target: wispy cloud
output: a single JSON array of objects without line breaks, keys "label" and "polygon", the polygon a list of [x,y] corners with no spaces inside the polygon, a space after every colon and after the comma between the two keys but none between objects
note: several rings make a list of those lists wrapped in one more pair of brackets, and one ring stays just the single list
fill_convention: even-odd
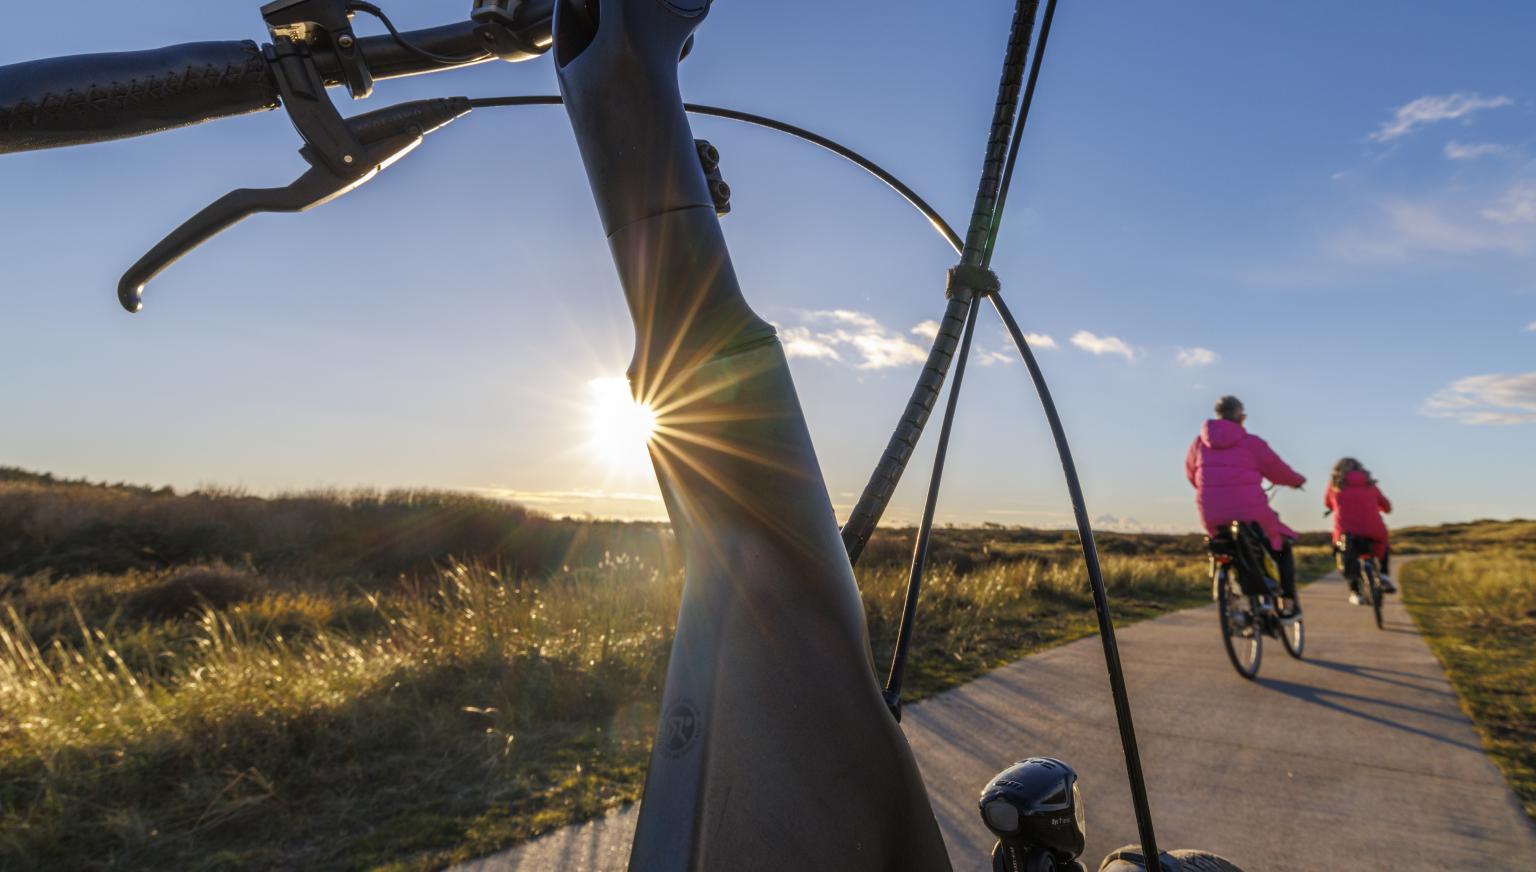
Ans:
[{"label": "wispy cloud", "polygon": [[1057,349],[1058,345],[1054,338],[1046,334],[1032,333],[1025,333],[1025,339],[1032,349]]},{"label": "wispy cloud", "polygon": [[1092,520],[1094,530],[1128,533],[1184,533],[1189,531],[1189,524],[1156,524],[1139,522],[1135,517],[1120,517],[1105,512]]},{"label": "wispy cloud", "polygon": [[980,366],[1009,365],[1015,362],[1018,358],[1013,355],[1004,352],[982,349],[978,349],[976,353],[976,361]]},{"label": "wispy cloud", "polygon": [[1216,362],[1218,355],[1212,350],[1200,347],[1183,348],[1178,351],[1176,357],[1178,363],[1187,367],[1201,367],[1210,365]]},{"label": "wispy cloud", "polygon": [[835,310],[817,310],[804,313],[807,319],[818,321],[841,323],[860,330],[883,331],[884,329],[875,317],[867,313],[854,310],[839,309]]},{"label": "wispy cloud", "polygon": [[[873,316],[860,311],[839,309],[804,312],[801,316],[808,324],[779,326],[779,334],[787,356],[836,362],[852,361],[855,368],[874,370],[921,363],[926,360],[927,351],[899,333],[884,326]],[[923,335],[917,327],[912,332]]]},{"label": "wispy cloud", "polygon": [[1491,155],[1503,153],[1508,150],[1507,146],[1494,143],[1463,143],[1453,140],[1444,145],[1444,153],[1447,158],[1454,160],[1471,160]]},{"label": "wispy cloud", "polygon": [[1089,331],[1080,330],[1071,337],[1072,344],[1081,349],[1096,355],[1114,354],[1123,356],[1128,360],[1134,359],[1136,353],[1134,349],[1118,337],[1109,336],[1101,337]]},{"label": "wispy cloud", "polygon": [[1536,186],[1527,185],[1513,187],[1493,206],[1485,207],[1474,214],[1464,206],[1434,201],[1390,201],[1381,205],[1386,225],[1373,230],[1344,232],[1335,239],[1332,246],[1336,254],[1348,260],[1361,261],[1401,260],[1425,252],[1460,254],[1495,252],[1523,254],[1536,250]]},{"label": "wispy cloud", "polygon": [[1531,332],[1536,333],[1536,321],[1533,321],[1524,328],[1524,332]]},{"label": "wispy cloud", "polygon": [[1484,425],[1506,425],[1536,422],[1536,372],[1518,374],[1493,374],[1472,376],[1460,379],[1428,398],[1421,407],[1421,412],[1429,416],[1455,419],[1467,424]]},{"label": "wispy cloud", "polygon": [[1503,196],[1498,206],[1483,210],[1481,214],[1486,218],[1506,225],[1519,224],[1536,224],[1536,182],[1527,181],[1511,187]]},{"label": "wispy cloud", "polygon": [[1421,97],[1396,109],[1391,120],[1384,122],[1377,131],[1369,135],[1368,140],[1379,142],[1387,142],[1409,134],[1420,127],[1439,122],[1467,117],[1478,111],[1511,105],[1513,101],[1507,96],[1484,97],[1475,93],[1458,93],[1440,96],[1432,95]]}]

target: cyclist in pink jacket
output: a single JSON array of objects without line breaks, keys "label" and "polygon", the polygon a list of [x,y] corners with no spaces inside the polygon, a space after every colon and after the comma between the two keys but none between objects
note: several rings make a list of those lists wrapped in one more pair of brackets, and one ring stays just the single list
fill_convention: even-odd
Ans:
[{"label": "cyclist in pink jacket", "polygon": [[[1397,591],[1389,576],[1389,533],[1382,514],[1392,512],[1391,503],[1380,490],[1370,472],[1356,458],[1346,457],[1339,460],[1332,472],[1329,486],[1324,498],[1324,506],[1333,517],[1333,541],[1340,544],[1346,535],[1355,536],[1370,540],[1373,554],[1381,567],[1379,578],[1384,592],[1393,593]],[[1361,600],[1353,589],[1358,580],[1351,579],[1351,604],[1359,604]]]},{"label": "cyclist in pink jacket", "polygon": [[1295,565],[1291,545],[1297,534],[1284,524],[1270,505],[1262,484],[1264,478],[1276,484],[1300,488],[1306,479],[1290,467],[1260,438],[1247,432],[1243,426],[1246,416],[1243,404],[1234,396],[1223,396],[1215,406],[1216,418],[1206,421],[1187,453],[1185,463],[1186,476],[1195,489],[1200,518],[1208,533],[1214,537],[1225,530],[1232,521],[1257,522],[1263,531],[1281,574],[1282,593],[1290,603],[1295,603]]}]

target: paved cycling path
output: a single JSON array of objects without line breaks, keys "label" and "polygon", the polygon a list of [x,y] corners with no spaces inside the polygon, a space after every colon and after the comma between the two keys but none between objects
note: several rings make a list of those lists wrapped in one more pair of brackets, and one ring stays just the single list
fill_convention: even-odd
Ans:
[{"label": "paved cycling path", "polygon": [[[1258,682],[1245,682],[1230,668],[1221,645],[1214,607],[1194,608],[1128,627],[1119,633],[1160,842],[1166,847],[1197,847],[1223,854],[1250,872],[1287,869],[1536,869],[1536,833],[1460,709],[1452,688],[1396,596],[1388,599],[1385,631],[1376,630],[1368,610],[1347,605],[1344,583],[1333,575],[1303,591],[1308,636],[1305,662],[1289,659],[1277,641],[1267,639]],[[1090,870],[1109,849],[1137,839],[1098,639],[1091,638],[1039,653],[906,710],[903,724],[922,767],[956,870],[989,871],[990,840],[977,817],[975,798],[988,777],[1018,758],[1038,754],[1062,757],[1079,769],[1087,806]],[[460,867],[460,872],[553,872],[557,870],[624,870],[636,815],[633,806],[590,824],[567,828],[501,854]]]}]

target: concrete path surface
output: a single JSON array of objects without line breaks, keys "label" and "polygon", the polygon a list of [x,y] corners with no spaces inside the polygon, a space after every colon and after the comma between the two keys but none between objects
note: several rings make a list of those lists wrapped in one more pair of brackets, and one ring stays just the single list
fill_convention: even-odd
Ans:
[{"label": "concrete path surface", "polygon": [[[1225,659],[1213,606],[1191,609],[1123,628],[1119,635],[1159,841],[1164,848],[1200,848],[1222,854],[1249,872],[1295,869],[1536,870],[1536,831],[1474,733],[1441,669],[1396,596],[1387,601],[1385,630],[1376,630],[1368,609],[1347,605],[1344,581],[1333,576],[1305,589],[1306,660],[1291,660],[1277,640],[1266,640],[1258,682],[1242,680]],[[988,871],[991,842],[976,812],[976,796],[991,775],[1026,755],[1055,755],[1078,768],[1087,810],[1089,846],[1083,860],[1092,870],[1107,851],[1137,839],[1099,641],[1092,637],[1039,653],[906,710],[903,724],[924,774],[956,870]],[[561,830],[501,854],[461,866],[459,872],[623,871],[638,809],[630,807],[588,824]]]}]

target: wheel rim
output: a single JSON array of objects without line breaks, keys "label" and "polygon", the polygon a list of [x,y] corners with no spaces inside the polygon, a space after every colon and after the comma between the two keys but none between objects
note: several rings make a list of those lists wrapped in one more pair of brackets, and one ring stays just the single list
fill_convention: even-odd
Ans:
[{"label": "wheel rim", "polygon": [[1255,599],[1243,595],[1233,587],[1229,574],[1223,571],[1218,581],[1218,596],[1219,618],[1225,648],[1230,661],[1239,674],[1250,679],[1256,675],[1261,660],[1263,632],[1258,620]]}]

